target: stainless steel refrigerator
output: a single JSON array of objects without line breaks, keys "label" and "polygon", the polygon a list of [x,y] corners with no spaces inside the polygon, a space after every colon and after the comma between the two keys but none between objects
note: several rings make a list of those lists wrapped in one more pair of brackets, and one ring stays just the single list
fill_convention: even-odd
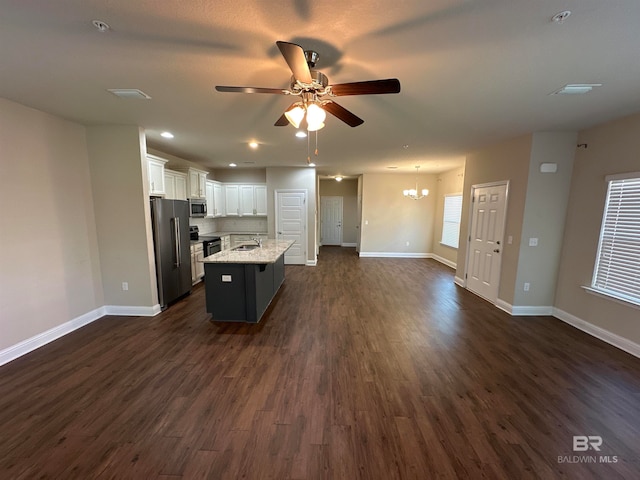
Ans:
[{"label": "stainless steel refrigerator", "polygon": [[191,266],[189,224],[189,206],[187,201],[155,198],[151,200],[151,208],[159,301],[160,305],[163,310],[172,302],[191,291]]}]

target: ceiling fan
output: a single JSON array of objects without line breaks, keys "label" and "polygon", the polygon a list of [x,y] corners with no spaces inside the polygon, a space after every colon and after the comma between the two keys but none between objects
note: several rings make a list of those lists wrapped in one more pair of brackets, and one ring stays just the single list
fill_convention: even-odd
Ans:
[{"label": "ceiling fan", "polygon": [[353,128],[361,124],[365,121],[332,100],[333,97],[353,95],[388,94],[400,92],[400,83],[398,79],[374,80],[330,85],[327,76],[314,68],[319,56],[317,52],[309,50],[305,51],[300,45],[277,40],[276,44],[292,72],[291,82],[289,89],[251,87],[215,86],[216,90],[220,92],[247,93],[259,93],[289,95],[300,97],[297,101],[292,104],[275,123],[275,126],[286,126],[291,123],[296,129],[305,120],[308,131],[317,131],[323,127],[327,111]]}]

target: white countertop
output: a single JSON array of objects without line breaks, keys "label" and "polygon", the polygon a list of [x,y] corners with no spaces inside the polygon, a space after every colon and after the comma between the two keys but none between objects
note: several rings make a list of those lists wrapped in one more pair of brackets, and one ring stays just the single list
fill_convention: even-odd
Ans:
[{"label": "white countertop", "polygon": [[[262,247],[247,251],[225,250],[204,258],[203,263],[228,263],[251,264],[262,264],[275,263],[277,259],[287,251],[295,242],[291,240],[279,240],[269,239],[262,242]],[[255,245],[255,242],[246,242],[243,244],[251,245]]]}]

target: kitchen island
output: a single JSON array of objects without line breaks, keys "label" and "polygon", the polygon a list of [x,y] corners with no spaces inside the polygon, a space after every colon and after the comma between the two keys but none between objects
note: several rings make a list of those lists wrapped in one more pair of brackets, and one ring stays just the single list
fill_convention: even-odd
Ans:
[{"label": "kitchen island", "polygon": [[211,313],[214,321],[244,322],[258,323],[273,298],[284,281],[284,255],[294,242],[278,240],[263,240],[260,247],[255,243],[248,243],[232,249],[219,252],[204,258],[206,307],[208,313]]}]

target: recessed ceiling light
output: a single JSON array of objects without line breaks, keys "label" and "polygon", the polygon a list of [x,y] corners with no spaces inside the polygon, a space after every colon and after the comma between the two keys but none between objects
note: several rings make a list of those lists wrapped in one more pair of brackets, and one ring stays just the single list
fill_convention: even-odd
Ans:
[{"label": "recessed ceiling light", "polygon": [[307,165],[310,167],[315,167],[316,165],[315,163],[311,162]]},{"label": "recessed ceiling light", "polygon": [[106,89],[111,93],[121,98],[130,99],[143,99],[147,100],[152,98],[152,97],[138,89]]},{"label": "recessed ceiling light", "polygon": [[580,94],[584,94],[590,92],[594,88],[602,86],[602,84],[568,84],[557,90],[551,93],[551,95],[563,95]]},{"label": "recessed ceiling light", "polygon": [[551,18],[553,22],[561,24],[570,16],[571,12],[571,11],[566,10],[558,13]]},{"label": "recessed ceiling light", "polygon": [[336,176],[335,179],[337,182],[341,182],[343,179],[344,178],[340,176]]},{"label": "recessed ceiling light", "polygon": [[249,146],[253,149],[257,149],[259,145],[256,141],[251,141],[249,144]]},{"label": "recessed ceiling light", "polygon": [[235,167],[238,165],[234,163],[230,163],[229,166],[230,167]]},{"label": "recessed ceiling light", "polygon": [[299,138],[306,138],[307,136],[306,132],[302,131],[303,130],[298,130],[295,135]]},{"label": "recessed ceiling light", "polygon": [[170,139],[174,138],[174,136],[171,132],[165,131],[161,133],[161,136],[164,138]]},{"label": "recessed ceiling light", "polygon": [[110,27],[107,23],[100,20],[93,20],[92,23],[93,25],[99,32],[104,33],[109,31]]}]

